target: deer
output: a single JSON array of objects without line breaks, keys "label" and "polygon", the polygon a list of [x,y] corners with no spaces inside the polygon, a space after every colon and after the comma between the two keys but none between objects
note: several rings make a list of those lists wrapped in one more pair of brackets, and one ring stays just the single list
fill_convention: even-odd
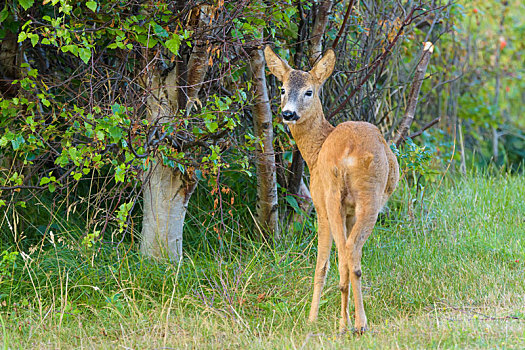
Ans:
[{"label": "deer", "polygon": [[282,83],[281,94],[282,120],[288,127],[310,171],[310,192],[317,215],[317,231],[318,247],[311,306],[308,320],[313,323],[317,320],[321,295],[329,267],[329,259],[333,240],[337,249],[339,278],[339,287],[341,294],[341,313],[339,325],[339,332],[343,333],[350,330],[349,307],[349,288],[351,284],[353,294],[355,313],[354,333],[363,334],[367,329],[367,319],[364,308],[361,284],[362,272],[361,262],[363,246],[372,232],[380,212],[395,189],[399,179],[399,167],[397,159],[377,127],[370,123],[359,121],[347,121],[339,124],[335,127],[326,120],[320,98],[320,92],[324,83],[332,74],[336,61],[335,51],[328,49],[310,71],[294,70],[269,47],[265,46],[264,52],[267,65],[271,73]]}]

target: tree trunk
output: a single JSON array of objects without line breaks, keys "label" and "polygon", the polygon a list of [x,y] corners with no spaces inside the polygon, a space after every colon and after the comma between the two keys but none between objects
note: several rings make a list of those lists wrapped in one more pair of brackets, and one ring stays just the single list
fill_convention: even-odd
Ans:
[{"label": "tree trunk", "polygon": [[19,46],[17,42],[17,34],[6,31],[5,37],[0,42],[0,97],[5,98],[11,98],[17,95],[18,92],[19,84],[12,84],[13,81],[20,78],[20,63]]},{"label": "tree trunk", "polygon": [[251,54],[251,67],[252,73],[255,103],[253,110],[253,118],[255,133],[260,141],[256,145],[257,196],[257,219],[261,227],[275,234],[276,239],[279,235],[278,212],[277,183],[276,178],[275,153],[273,146],[273,134],[272,115],[269,97],[266,84],[265,71],[265,62],[262,50],[253,50]]},{"label": "tree trunk", "polygon": [[321,57],[322,53],[322,49],[323,39],[328,21],[328,19],[332,6],[332,0],[323,0],[318,3],[317,7],[318,6],[314,24],[312,29],[312,33],[310,39],[309,61],[312,66],[316,63],[317,60]]},{"label": "tree trunk", "polygon": [[[500,43],[498,42],[496,49],[495,56],[494,70],[495,72],[495,92],[494,96],[493,105],[495,113],[499,114],[499,99],[501,84],[500,57],[502,48]],[[492,146],[493,160],[496,164],[498,162],[499,154],[499,134],[496,126],[492,126]],[[503,7],[499,25],[498,32],[498,36],[501,40],[504,29],[504,24],[506,12],[507,3],[502,1]]]},{"label": "tree trunk", "polygon": [[[156,157],[151,162],[150,168],[145,175],[143,181],[143,218],[141,250],[143,254],[157,258],[165,257],[177,263],[182,257],[182,233],[187,204],[195,187],[195,182],[185,177],[178,169],[174,169],[164,166],[160,158]],[[178,110],[178,101],[177,80],[178,70],[174,69],[165,77],[160,70],[150,68],[147,82],[142,85],[150,92],[147,99],[148,114],[147,118],[152,127],[168,123]]]},{"label": "tree trunk", "polygon": [[417,105],[419,92],[428,66],[431,54],[434,48],[433,44],[427,41],[424,45],[422,57],[416,68],[416,72],[412,83],[408,98],[408,105],[397,132],[392,141],[399,147],[404,142],[414,118]]},{"label": "tree trunk", "polygon": [[[158,258],[166,257],[177,263],[182,257],[182,246],[184,222],[188,203],[196,187],[197,181],[193,174],[183,173],[178,169],[174,169],[164,166],[160,157],[155,157],[151,162],[151,167],[145,175],[143,183],[144,212],[142,231],[141,252],[146,255]],[[148,113],[147,117],[152,128],[159,128],[164,124],[169,123],[179,112],[179,102],[182,100],[189,114],[195,102],[199,103],[198,94],[207,71],[207,51],[202,40],[195,40],[195,45],[189,58],[188,63],[179,61],[174,69],[170,70],[167,74],[155,68],[155,64],[147,65],[145,77],[142,82],[143,87],[149,92],[147,100]],[[194,13],[192,21],[192,28],[200,27],[208,23],[208,6],[202,5]],[[191,83],[183,99],[179,99],[184,92],[180,91],[182,75],[184,75],[184,84]]]},{"label": "tree trunk", "polygon": [[182,248],[184,221],[189,200],[196,186],[196,182],[189,177],[184,175],[179,171],[163,166],[160,162],[156,161],[149,172],[143,188],[144,206],[144,214],[142,232],[141,252],[146,255],[159,258],[164,257],[173,262],[178,262],[182,257]]}]

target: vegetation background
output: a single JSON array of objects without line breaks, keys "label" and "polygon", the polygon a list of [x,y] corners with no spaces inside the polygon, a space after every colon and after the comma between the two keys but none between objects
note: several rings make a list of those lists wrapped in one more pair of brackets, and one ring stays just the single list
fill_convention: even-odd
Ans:
[{"label": "vegetation background", "polygon": [[[525,156],[525,43],[525,5],[520,1],[351,1],[127,1],[9,0],[0,6],[0,313],[3,348],[180,348],[184,347],[215,348],[523,348],[525,344],[525,186],[522,167]],[[390,140],[410,114],[411,90],[418,82],[414,75],[422,56],[423,41],[435,46],[421,86],[409,137],[396,148],[402,172],[401,182],[366,246],[363,259],[365,305],[371,328],[365,336],[337,335],[338,306],[337,269],[330,270],[317,325],[306,324],[316,253],[316,222],[308,191],[308,170],[279,116],[279,87],[274,78],[266,75],[261,49],[269,43],[295,67],[308,70],[322,51],[333,46],[338,58],[336,70],[323,89],[324,112],[333,124],[348,120],[364,120],[377,124]]]}]

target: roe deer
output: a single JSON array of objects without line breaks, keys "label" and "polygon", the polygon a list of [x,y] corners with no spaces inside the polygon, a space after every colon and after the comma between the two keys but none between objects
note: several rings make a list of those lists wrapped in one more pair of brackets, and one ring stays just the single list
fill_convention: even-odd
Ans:
[{"label": "roe deer", "polygon": [[335,54],[333,50],[328,50],[309,72],[293,69],[267,46],[264,51],[267,64],[272,74],[282,82],[281,97],[282,118],[289,128],[296,143],[310,170],[311,178],[310,191],[317,212],[318,226],[318,253],[314,279],[314,288],[309,320],[313,323],[317,318],[321,293],[329,266],[329,257],[333,239],[337,247],[340,279],[341,303],[340,332],[347,330],[349,320],[348,312],[349,285],[351,281],[355,307],[355,332],[362,333],[366,330],[367,320],[364,309],[361,288],[361,261],[363,245],[372,232],[380,211],[397,185],[399,177],[398,161],[377,127],[369,123],[349,121],[334,127],[325,119],[319,95],[322,85],[331,74],[335,65]]}]

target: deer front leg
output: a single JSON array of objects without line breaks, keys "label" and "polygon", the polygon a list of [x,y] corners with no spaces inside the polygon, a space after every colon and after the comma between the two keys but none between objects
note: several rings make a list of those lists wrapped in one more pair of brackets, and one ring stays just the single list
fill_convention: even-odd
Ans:
[{"label": "deer front leg", "polygon": [[330,252],[332,244],[332,237],[330,233],[329,224],[325,214],[319,213],[318,216],[318,247],[317,260],[314,278],[314,287],[309,319],[310,322],[315,322],[318,316],[319,304],[323,287],[325,283],[327,273],[329,269],[330,261],[329,263]]},{"label": "deer front leg", "polygon": [[375,207],[363,208],[358,207],[356,212],[355,223],[346,242],[346,246],[349,256],[349,272],[354,299],[355,311],[355,332],[361,334],[365,332],[367,328],[367,319],[364,308],[361,286],[361,278],[362,274],[361,265],[362,249],[365,242],[372,232],[374,226],[377,219],[378,211]]}]

